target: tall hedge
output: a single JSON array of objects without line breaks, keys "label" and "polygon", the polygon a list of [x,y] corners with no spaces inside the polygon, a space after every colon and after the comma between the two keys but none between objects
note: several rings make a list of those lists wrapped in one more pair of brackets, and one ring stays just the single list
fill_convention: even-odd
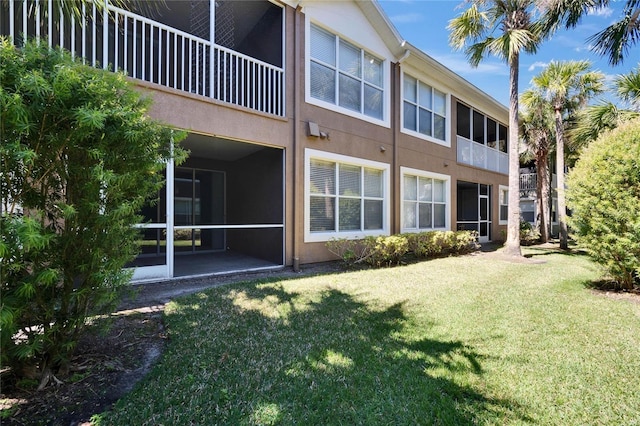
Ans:
[{"label": "tall hedge", "polygon": [[621,288],[628,289],[639,283],[640,277],[640,121],[635,120],[603,135],[588,146],[581,156],[574,169],[569,173],[567,183],[567,201],[572,213],[569,223],[572,227],[574,236],[580,245],[584,247],[595,261],[603,266]]},{"label": "tall hedge", "polygon": [[139,232],[132,226],[143,219],[138,213],[146,202],[155,197],[164,180],[162,171],[167,161],[175,152],[181,158],[184,154],[176,144],[179,140],[169,128],[147,117],[149,103],[131,85],[124,75],[94,69],[73,60],[68,53],[32,42],[19,49],[6,40],[0,40],[0,199],[2,206],[0,217],[0,282],[2,297],[0,308],[0,357],[3,367],[10,367],[16,375],[28,374],[39,379],[43,387],[54,373],[63,377],[78,338],[90,316],[110,312],[115,306],[119,292],[129,282],[130,273],[122,267],[138,253]]}]

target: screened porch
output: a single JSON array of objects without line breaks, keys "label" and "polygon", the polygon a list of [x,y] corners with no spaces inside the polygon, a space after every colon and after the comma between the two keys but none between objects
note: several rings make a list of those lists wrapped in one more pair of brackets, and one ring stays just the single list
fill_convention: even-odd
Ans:
[{"label": "screened porch", "polygon": [[[172,1],[159,2],[139,0],[127,2],[127,10],[115,6],[107,0],[103,0],[105,7],[95,7],[103,1],[97,0],[94,4],[69,0],[3,0],[0,4],[0,35],[9,36],[17,45],[21,45],[27,37],[45,40],[51,45],[64,47],[75,57],[95,67],[121,71],[136,79],[212,98],[227,103],[278,116],[284,116],[284,9],[266,0],[251,1],[213,0]],[[76,13],[72,13],[73,5],[77,6]]]},{"label": "screened porch", "polygon": [[159,192],[157,201],[143,209],[144,223],[139,226],[142,232],[141,253],[130,266],[135,268],[134,281],[152,280],[280,268],[284,266],[284,150],[260,145],[194,134],[190,134],[181,144],[190,151],[190,158],[181,165],[168,168],[166,172],[166,186]]}]

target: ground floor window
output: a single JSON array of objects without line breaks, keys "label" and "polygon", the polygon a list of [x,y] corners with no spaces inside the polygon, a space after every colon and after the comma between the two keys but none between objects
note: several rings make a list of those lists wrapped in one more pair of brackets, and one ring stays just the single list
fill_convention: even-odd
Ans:
[{"label": "ground floor window", "polygon": [[441,229],[449,229],[450,181],[449,176],[405,168],[402,168],[402,185],[401,189],[402,197],[402,221],[401,225],[403,232],[416,232],[424,230]]},{"label": "ground floor window", "polygon": [[305,205],[306,221],[306,241],[325,241],[332,237],[359,237],[367,235],[377,235],[388,232],[388,223],[389,166],[385,164],[361,159],[307,149],[305,166],[306,174],[305,184],[307,197]]},{"label": "ground floor window", "polygon": [[500,185],[499,190],[499,225],[506,225],[508,221],[508,205],[509,201],[508,198],[509,196],[508,187]]}]

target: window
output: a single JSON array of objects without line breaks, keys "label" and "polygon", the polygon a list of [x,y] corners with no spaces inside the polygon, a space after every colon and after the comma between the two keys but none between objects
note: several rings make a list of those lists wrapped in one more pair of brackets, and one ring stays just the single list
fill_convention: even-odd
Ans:
[{"label": "window", "polygon": [[508,187],[500,185],[499,190],[499,225],[506,225],[508,221],[508,206],[509,202],[508,198]]},{"label": "window", "polygon": [[403,78],[403,127],[407,130],[413,131],[440,141],[446,141],[447,118],[447,95],[428,85],[404,73]]},{"label": "window", "polygon": [[309,89],[310,96],[320,101],[336,105],[342,108],[379,120],[384,119],[384,76],[382,60],[350,43],[312,24],[310,30],[310,56]]},{"label": "window", "polygon": [[460,103],[457,103],[456,111],[457,113],[457,135],[461,136],[469,140],[471,136],[470,130],[471,122],[471,112],[470,108]]},{"label": "window", "polygon": [[403,232],[410,231],[420,231],[438,229],[449,229],[449,184],[450,180],[448,176],[423,172],[416,170],[403,168],[402,195],[402,226]]},{"label": "window", "polygon": [[342,233],[348,236],[378,235],[387,232],[387,222],[388,165],[307,149],[307,214],[308,220],[306,241],[325,241]]},{"label": "window", "polygon": [[456,109],[457,128],[457,135],[473,141],[504,153],[507,153],[507,127],[477,111],[470,108],[458,102]]}]

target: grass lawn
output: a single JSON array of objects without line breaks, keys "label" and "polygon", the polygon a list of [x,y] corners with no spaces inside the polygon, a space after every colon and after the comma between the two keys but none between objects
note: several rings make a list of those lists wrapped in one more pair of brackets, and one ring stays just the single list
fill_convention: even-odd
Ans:
[{"label": "grass lawn", "polygon": [[585,257],[528,249],[534,258],[545,260],[544,264],[513,264],[487,254],[439,259],[395,268],[343,273],[272,282],[249,282],[214,289],[172,302],[165,315],[170,339],[166,352],[151,374],[109,412],[96,417],[96,423],[131,425],[245,424],[363,425],[465,424],[640,425],[640,304],[594,294],[585,285],[598,278],[598,270]]}]

